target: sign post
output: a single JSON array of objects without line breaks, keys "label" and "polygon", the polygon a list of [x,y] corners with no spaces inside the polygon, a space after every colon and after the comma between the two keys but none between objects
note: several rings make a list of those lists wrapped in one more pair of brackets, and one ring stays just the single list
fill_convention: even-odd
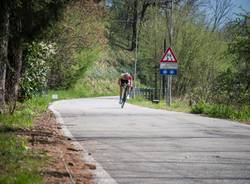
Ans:
[{"label": "sign post", "polygon": [[[169,57],[173,56],[173,57],[176,61],[176,62],[172,59],[170,59],[169,58],[169,62],[171,62],[176,63],[176,66],[170,65],[172,66],[162,66],[161,73],[163,76],[167,75],[167,82],[165,94],[166,94],[166,104],[171,105],[171,91],[172,79],[172,75],[177,75],[177,70],[178,68],[177,61],[171,49],[173,40],[173,0],[167,0],[165,1],[164,1],[168,10],[166,15],[167,17],[167,30],[166,38],[169,37],[169,44],[170,50]],[[169,48],[165,53],[164,57],[162,58],[166,57],[166,53],[167,55]],[[161,63],[166,61],[163,60]],[[165,52],[165,48],[164,46],[164,50]],[[167,61],[168,59],[164,59]],[[165,78],[164,76],[163,78]]]},{"label": "sign post", "polygon": [[167,75],[168,77],[167,90],[168,88],[168,99],[166,98],[168,104],[171,105],[171,80],[173,75],[177,75],[178,71],[178,65],[177,60],[171,48],[169,47],[164,54],[161,60],[160,61],[160,74],[163,75]]}]

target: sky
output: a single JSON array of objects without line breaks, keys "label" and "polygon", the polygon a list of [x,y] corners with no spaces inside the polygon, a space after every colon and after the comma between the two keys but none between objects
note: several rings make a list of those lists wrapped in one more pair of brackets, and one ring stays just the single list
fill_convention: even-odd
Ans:
[{"label": "sky", "polygon": [[242,12],[241,8],[245,9],[247,12],[250,12],[250,0],[232,0],[233,5],[232,14],[231,14],[233,17],[236,16],[235,13],[239,13]]},{"label": "sky", "polygon": [[[234,21],[235,19],[239,18],[243,19],[241,18],[243,17],[238,15],[243,14],[249,13],[250,16],[250,0],[231,0],[232,6],[230,11],[228,15],[227,13],[227,16],[223,18],[220,24],[220,27],[222,27],[228,22]],[[213,20],[214,13],[212,7],[215,7],[215,4],[217,0],[201,0],[201,2],[204,2],[206,6],[204,6],[201,10],[207,15],[206,18],[207,23],[209,23],[211,24],[211,20]],[[218,1],[222,1],[224,0],[220,0]]]},{"label": "sky", "polygon": [[[232,19],[236,18],[238,16],[235,14],[238,14],[242,12],[243,12],[242,8],[248,12],[250,13],[250,0],[231,0],[233,5],[233,7],[229,18]],[[111,5],[112,4],[112,0],[106,0],[107,5]],[[214,0],[210,0],[212,1]]]}]

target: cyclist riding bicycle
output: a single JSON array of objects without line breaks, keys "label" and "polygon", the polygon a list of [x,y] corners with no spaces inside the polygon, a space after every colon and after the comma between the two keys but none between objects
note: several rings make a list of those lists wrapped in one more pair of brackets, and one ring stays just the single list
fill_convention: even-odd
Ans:
[{"label": "cyclist riding bicycle", "polygon": [[[120,100],[119,103],[121,103],[122,99],[122,93],[123,87],[126,83],[128,85],[129,89],[128,95],[129,94],[130,94],[131,89],[132,91],[133,85],[133,79],[132,75],[131,75],[128,73],[122,73],[120,77],[119,76],[118,84],[120,87],[120,94],[119,92],[120,96]],[[129,99],[129,96],[128,97]]]}]

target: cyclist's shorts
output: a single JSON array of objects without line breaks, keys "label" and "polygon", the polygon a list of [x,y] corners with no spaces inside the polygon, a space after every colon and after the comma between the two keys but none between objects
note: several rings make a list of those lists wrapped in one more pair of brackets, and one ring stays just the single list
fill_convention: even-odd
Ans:
[{"label": "cyclist's shorts", "polygon": [[129,84],[129,80],[125,80],[121,79],[121,86],[124,86],[125,84]]}]

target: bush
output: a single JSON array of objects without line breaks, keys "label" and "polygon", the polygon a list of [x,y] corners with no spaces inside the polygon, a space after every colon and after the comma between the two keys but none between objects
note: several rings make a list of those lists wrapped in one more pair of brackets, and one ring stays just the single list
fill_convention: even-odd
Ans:
[{"label": "bush", "polygon": [[51,61],[55,53],[54,45],[50,44],[46,44],[42,42],[38,43],[37,42],[33,42],[32,44],[28,46],[26,51],[25,58],[24,72],[22,76],[21,83],[21,94],[22,98],[29,98],[34,95],[40,94],[45,91],[45,90],[47,86],[47,78],[49,70],[49,66]]},{"label": "bush", "polygon": [[206,105],[204,101],[200,101],[195,105],[193,106],[191,112],[197,114],[202,114],[204,111],[206,107],[205,108]]},{"label": "bush", "polygon": [[0,125],[4,125],[2,126],[7,127],[21,128],[28,127],[32,126],[32,123],[35,117],[46,110],[51,99],[46,96],[35,96],[27,100],[23,103],[19,103],[18,102],[16,111],[12,114],[0,114]]},{"label": "bush", "polygon": [[42,165],[40,161],[36,159],[39,155],[39,153],[32,151],[28,149],[27,144],[28,144],[27,139],[19,137],[15,135],[0,132],[0,164],[1,168],[0,173],[0,183],[11,184],[17,183],[20,184],[30,184],[35,183],[37,184],[42,183],[42,179],[38,172]]},{"label": "bush", "polygon": [[41,155],[40,151],[29,149],[28,144],[28,139],[22,136],[18,136],[15,132],[21,128],[30,128],[33,124],[34,118],[42,112],[46,110],[49,102],[49,98],[42,96],[36,96],[28,100],[23,103],[17,103],[17,109],[12,115],[6,114],[0,114],[0,183],[8,184],[12,184],[16,183],[21,184],[36,184],[43,183],[42,178],[40,171],[46,162],[47,156]]},{"label": "bush", "polygon": [[199,114],[203,114],[207,115],[211,117],[222,118],[235,120],[246,121],[250,121],[250,106],[245,106],[237,108],[236,107],[222,104],[210,104],[203,102],[205,101],[201,101],[192,107],[192,108],[191,112],[194,113]]}]

